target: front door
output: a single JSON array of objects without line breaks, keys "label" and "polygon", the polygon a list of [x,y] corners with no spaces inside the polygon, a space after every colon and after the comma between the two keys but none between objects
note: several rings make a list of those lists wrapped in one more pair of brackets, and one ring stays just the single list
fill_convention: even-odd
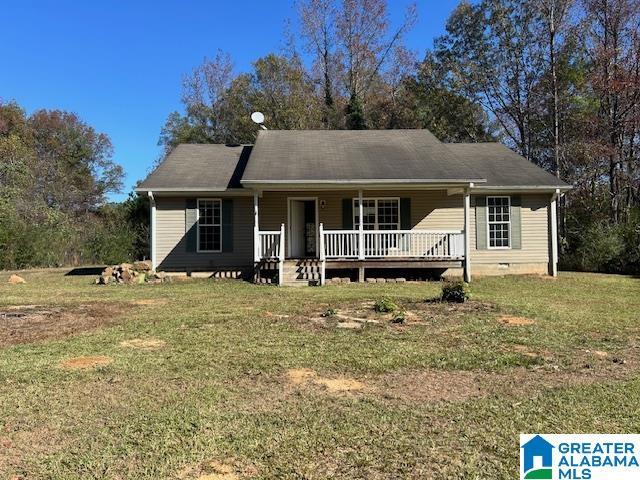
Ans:
[{"label": "front door", "polygon": [[294,258],[300,258],[315,257],[317,253],[316,247],[317,231],[316,204],[316,199],[289,199],[289,257]]}]

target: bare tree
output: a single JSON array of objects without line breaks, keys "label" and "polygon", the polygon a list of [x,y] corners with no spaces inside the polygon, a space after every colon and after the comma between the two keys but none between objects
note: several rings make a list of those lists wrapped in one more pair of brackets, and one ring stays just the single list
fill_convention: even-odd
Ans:
[{"label": "bare tree", "polygon": [[[365,126],[363,111],[367,100],[366,95],[373,84],[385,69],[393,54],[395,48],[400,46],[403,36],[414,24],[417,16],[415,5],[410,5],[400,26],[391,32],[386,0],[340,0],[304,0],[299,5],[299,12],[307,50],[314,54],[314,62],[320,71],[325,108],[329,110],[335,108],[338,96],[344,96],[347,106],[347,118],[346,123],[348,128],[361,128]],[[330,126],[328,118],[325,125]]]},{"label": "bare tree", "polygon": [[587,29],[587,47],[592,65],[590,81],[599,104],[599,112],[595,123],[594,133],[597,139],[600,155],[607,159],[610,203],[611,212],[615,221],[620,221],[623,215],[630,205],[637,188],[633,183],[635,168],[638,163],[637,139],[638,135],[638,105],[640,101],[640,2],[636,0],[584,0],[585,22]]},{"label": "bare tree", "polygon": [[337,71],[336,64],[338,60],[336,49],[336,33],[335,28],[336,8],[332,0],[309,0],[298,5],[299,15],[303,35],[306,41],[306,50],[314,55],[314,68],[319,71],[324,108],[323,121],[325,128],[335,127],[335,109],[336,105],[335,98],[335,87]]}]

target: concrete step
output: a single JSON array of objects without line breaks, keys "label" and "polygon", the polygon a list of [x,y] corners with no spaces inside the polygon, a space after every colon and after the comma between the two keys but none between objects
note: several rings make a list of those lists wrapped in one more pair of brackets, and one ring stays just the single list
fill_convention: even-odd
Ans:
[{"label": "concrete step", "polygon": [[296,287],[315,286],[319,285],[319,280],[316,281],[312,280],[311,281],[305,280],[299,280],[295,281],[285,281],[283,282],[283,286]]}]

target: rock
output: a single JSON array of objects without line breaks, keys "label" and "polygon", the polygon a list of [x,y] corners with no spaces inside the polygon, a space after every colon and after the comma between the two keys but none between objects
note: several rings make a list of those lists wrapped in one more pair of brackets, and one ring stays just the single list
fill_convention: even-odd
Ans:
[{"label": "rock", "polygon": [[128,270],[124,270],[121,274],[121,278],[124,283],[129,283],[132,281],[133,277],[133,276],[132,272]]},{"label": "rock", "polygon": [[102,276],[106,276],[110,277],[113,275],[114,269],[113,267],[106,267],[102,272]]},{"label": "rock", "polygon": [[382,284],[386,283],[386,279],[384,278],[377,278],[376,281],[376,283],[382,283]]},{"label": "rock", "polygon": [[330,282],[333,284],[337,284],[342,283],[342,279],[337,277],[330,279]]},{"label": "rock", "polygon": [[397,283],[397,282],[395,278],[389,278],[385,280],[387,281],[385,282],[390,283]]},{"label": "rock", "polygon": [[341,279],[341,283],[346,284],[347,284],[351,283],[351,279],[348,277],[346,277]]},{"label": "rock", "polygon": [[404,278],[396,278],[396,283],[405,283],[406,281],[406,279]]},{"label": "rock", "polygon": [[13,284],[25,284],[26,282],[23,278],[17,275],[13,274],[9,277],[8,282],[8,283]]},{"label": "rock", "polygon": [[139,272],[148,272],[152,270],[152,266],[150,261],[135,261],[133,264],[133,270]]},{"label": "rock", "polygon": [[366,281],[368,283],[375,283],[378,281],[374,278],[367,278]]},{"label": "rock", "polygon": [[110,283],[110,282],[113,277],[111,276],[109,276],[101,275],[98,280],[98,284],[102,285],[106,285]]}]

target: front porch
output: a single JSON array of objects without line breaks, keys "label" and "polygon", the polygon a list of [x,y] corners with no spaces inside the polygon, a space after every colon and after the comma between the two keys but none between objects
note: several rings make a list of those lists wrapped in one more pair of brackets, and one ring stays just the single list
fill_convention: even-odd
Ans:
[{"label": "front porch", "polygon": [[[358,191],[351,203],[352,193],[343,193],[338,200],[335,192],[325,192],[321,201],[315,196],[301,197],[285,192],[275,192],[263,202],[257,193],[254,197],[254,263],[257,269],[266,264],[272,269],[277,268],[279,285],[284,284],[293,260],[299,260],[301,264],[308,265],[301,275],[303,279],[310,278],[322,285],[326,282],[328,269],[358,270],[358,281],[365,281],[365,269],[463,269],[465,281],[470,281],[469,249],[469,194],[465,191],[454,194],[441,190],[438,201],[448,206],[432,205],[419,199],[421,193],[427,198],[434,197],[432,192],[413,192],[415,221],[411,220],[409,199],[387,196],[383,197],[377,192],[376,202],[363,191]],[[286,203],[286,218],[281,209],[279,229],[264,230],[264,225],[272,225],[277,209],[268,210],[260,204],[273,205],[278,194],[281,204]],[[443,223],[461,224],[461,229],[423,228],[436,222],[428,215],[444,217]],[[344,225],[351,219],[355,228],[345,229],[335,228],[337,215],[341,217]],[[402,215],[408,219],[402,226],[400,219]],[[341,212],[334,206],[342,204]],[[326,228],[325,221],[333,227]],[[268,221],[261,220],[264,215]]]}]

